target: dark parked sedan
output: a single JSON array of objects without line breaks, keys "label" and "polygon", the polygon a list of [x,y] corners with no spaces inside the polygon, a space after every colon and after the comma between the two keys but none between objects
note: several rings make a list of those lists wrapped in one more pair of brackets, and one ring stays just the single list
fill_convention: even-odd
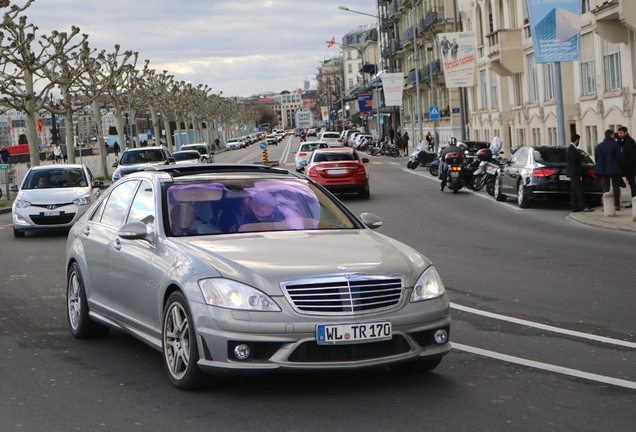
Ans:
[{"label": "dark parked sedan", "polygon": [[[519,207],[524,208],[530,207],[533,200],[556,196],[569,197],[571,193],[571,186],[570,179],[566,173],[566,155],[567,147],[547,146],[526,146],[518,149],[510,160],[500,168],[495,184],[495,200],[504,202],[508,196],[516,196]],[[585,193],[591,200],[596,201],[602,196],[602,186],[599,178],[594,176],[594,163],[588,156],[583,161],[583,188]]]}]

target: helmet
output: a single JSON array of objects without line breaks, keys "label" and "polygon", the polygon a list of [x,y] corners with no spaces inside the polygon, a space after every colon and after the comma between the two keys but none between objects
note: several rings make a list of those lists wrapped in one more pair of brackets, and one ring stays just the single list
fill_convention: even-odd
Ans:
[{"label": "helmet", "polygon": [[449,145],[453,145],[453,146],[457,145],[457,139],[454,137],[450,137],[448,141]]}]

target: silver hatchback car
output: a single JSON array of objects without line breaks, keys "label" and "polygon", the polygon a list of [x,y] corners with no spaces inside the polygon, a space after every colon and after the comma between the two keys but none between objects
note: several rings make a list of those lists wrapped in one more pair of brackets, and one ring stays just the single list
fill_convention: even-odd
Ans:
[{"label": "silver hatchback car", "polygon": [[111,326],[126,331],[162,352],[170,381],[180,389],[195,389],[215,383],[222,376],[280,370],[345,369],[385,365],[399,371],[419,372],[432,370],[449,351],[450,309],[443,283],[431,262],[422,254],[399,242],[371,230],[382,225],[379,217],[364,212],[359,219],[319,185],[301,175],[282,169],[249,165],[181,165],[130,174],[109,189],[70,230],[66,252],[67,308],[70,331],[77,338],[105,336]]}]

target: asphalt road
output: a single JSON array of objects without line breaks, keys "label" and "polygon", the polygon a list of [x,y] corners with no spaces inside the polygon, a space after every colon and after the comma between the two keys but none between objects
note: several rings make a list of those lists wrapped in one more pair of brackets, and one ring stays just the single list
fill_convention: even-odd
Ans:
[{"label": "asphalt road", "polygon": [[[454,308],[451,340],[455,348],[432,374],[400,375],[381,368],[353,372],[277,374],[233,379],[214,389],[191,393],[175,390],[167,380],[160,354],[131,337],[115,330],[104,340],[74,341],[66,327],[64,252],[66,232],[31,235],[14,240],[10,227],[10,215],[0,215],[0,262],[4,276],[0,289],[0,431],[140,430],[245,431],[484,431],[503,430],[632,431],[636,416],[636,341],[634,245],[636,235],[590,228],[566,220],[568,204],[548,203],[520,212],[514,203],[498,203],[482,192],[439,193],[437,181],[421,168],[413,172],[405,169],[406,158],[371,158],[371,200],[341,197],[356,214],[366,211],[378,214],[385,223],[379,231],[411,245],[432,259],[444,280]],[[253,146],[217,155],[217,162],[253,163],[260,160],[260,148]],[[291,170],[297,138],[269,148],[270,157]]]}]

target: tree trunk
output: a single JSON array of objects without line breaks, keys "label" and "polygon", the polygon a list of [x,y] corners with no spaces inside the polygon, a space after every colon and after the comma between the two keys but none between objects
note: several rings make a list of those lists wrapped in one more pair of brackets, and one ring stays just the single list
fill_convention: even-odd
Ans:
[{"label": "tree trunk", "polygon": [[103,177],[108,177],[108,168],[107,153],[105,144],[103,140],[102,125],[100,107],[96,98],[92,103],[92,107],[93,117],[96,125],[96,129],[97,141],[100,154],[100,158]]},{"label": "tree trunk", "polygon": [[76,163],[75,154],[73,120],[72,101],[67,86],[60,86],[61,91],[65,109],[63,114],[65,121],[65,140],[67,152],[68,159],[68,163],[72,164]]},{"label": "tree trunk", "polygon": [[181,122],[181,118],[180,114],[175,116],[176,121],[177,133],[176,140],[175,145],[176,143],[175,151],[178,151],[182,145],[182,135]]},{"label": "tree trunk", "polygon": [[162,113],[164,121],[164,127],[166,131],[166,139],[169,151],[172,152],[174,151],[173,136],[171,135],[169,119],[167,112],[168,111],[162,110]]},{"label": "tree trunk", "polygon": [[158,120],[157,111],[155,107],[151,105],[150,107],[151,115],[153,126],[155,143],[156,145],[160,145],[161,144],[160,137],[160,132],[161,133]]},{"label": "tree trunk", "polygon": [[115,104],[115,115],[117,123],[118,140],[119,140],[120,149],[124,150],[127,146],[125,141],[124,128],[124,122],[122,116],[122,112],[121,107]]},{"label": "tree trunk", "polygon": [[26,127],[27,129],[27,140],[29,144],[29,148],[31,167],[40,165],[39,147],[38,132],[37,134],[36,102],[34,93],[33,76],[31,72],[27,70],[24,71],[25,92],[26,96],[32,96],[25,100]]}]

